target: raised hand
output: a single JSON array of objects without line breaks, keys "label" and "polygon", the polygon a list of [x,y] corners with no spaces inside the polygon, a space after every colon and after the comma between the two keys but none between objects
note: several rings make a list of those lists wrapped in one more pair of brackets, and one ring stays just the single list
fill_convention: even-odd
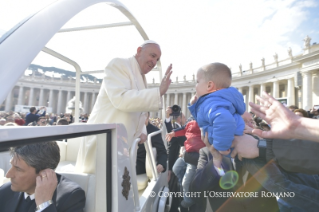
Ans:
[{"label": "raised hand", "polygon": [[161,96],[165,94],[167,91],[171,83],[171,81],[170,77],[172,73],[171,68],[172,70],[172,64],[170,64],[167,69],[165,73],[165,75],[162,80],[160,86],[160,94]]},{"label": "raised hand", "polygon": [[257,96],[257,99],[260,101],[261,105],[257,105],[251,102],[249,103],[251,107],[252,112],[261,118],[267,121],[268,124],[270,124],[271,130],[269,131],[263,131],[259,129],[255,129],[251,132],[263,138],[277,138],[288,139],[293,138],[294,132],[298,126],[298,122],[300,118],[271,96],[264,92],[262,93],[263,98]]}]

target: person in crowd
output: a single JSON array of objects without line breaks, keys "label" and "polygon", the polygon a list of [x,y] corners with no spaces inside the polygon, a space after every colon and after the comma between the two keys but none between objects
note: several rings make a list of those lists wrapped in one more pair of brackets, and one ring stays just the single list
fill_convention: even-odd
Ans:
[{"label": "person in crowd", "polygon": [[11,122],[9,123],[14,122],[15,122],[15,119],[13,117],[13,113],[12,115],[8,115],[6,118],[6,122],[8,123]]},{"label": "person in crowd", "polygon": [[[231,71],[227,66],[221,63],[211,63],[200,68],[197,73],[196,95],[191,99],[189,109],[197,122],[203,133],[208,132],[210,145],[214,143],[214,147],[224,155],[229,155],[231,151],[230,148],[235,135],[242,135],[245,127],[245,123],[241,117],[244,113],[246,109],[246,106],[243,99],[243,95],[234,87],[230,87],[232,79]],[[217,167],[221,165],[216,164]]]},{"label": "person in crowd", "polygon": [[308,118],[308,114],[306,110],[301,109],[297,109],[293,111],[295,114],[301,117],[305,117]]},{"label": "person in crowd", "polygon": [[4,126],[2,125],[6,124],[6,119],[5,118],[1,118],[0,121],[0,126]]},{"label": "person in crowd", "polygon": [[83,113],[85,114],[81,114],[81,122],[87,123],[86,122],[88,121],[88,117],[87,113]]},{"label": "person in crowd", "polygon": [[[103,80],[99,94],[88,121],[89,124],[106,123],[121,123],[126,127],[129,149],[135,138],[141,138],[141,143],[146,141],[146,136],[147,132],[145,124],[146,116],[146,111],[157,111],[162,109],[162,97],[166,92],[171,82],[170,77],[172,73],[172,65],[169,66],[160,84],[159,88],[153,88],[147,89],[147,84],[145,75],[153,69],[161,56],[161,50],[159,44],[153,41],[148,40],[138,47],[135,56],[128,58],[115,58],[109,63],[105,69],[105,76]],[[93,163],[91,162],[91,158],[88,158],[89,152],[95,151],[96,147],[96,141],[88,141],[93,137],[86,137],[81,144],[76,165],[76,169],[89,173],[94,169]]]},{"label": "person in crowd", "polygon": [[[29,112],[26,116],[25,125],[27,125],[32,122],[37,121],[39,117],[44,116],[45,116],[46,112],[46,107],[42,107],[37,110],[36,109],[35,107],[31,107],[30,110],[30,114]],[[43,113],[39,115],[38,112],[43,109],[44,111]]]},{"label": "person in crowd", "polygon": [[293,105],[289,106],[288,109],[292,112],[293,112],[297,109],[299,109],[297,106]]},{"label": "person in crowd", "polygon": [[319,105],[314,105],[312,109],[311,110],[307,112],[309,117],[311,118],[318,119],[319,119]]},{"label": "person in crowd", "polygon": [[58,120],[56,124],[57,125],[69,125],[69,123],[67,119],[66,118],[62,118]]},{"label": "person in crowd", "polygon": [[[199,126],[195,120],[190,120],[186,125],[171,132],[166,135],[166,140],[169,141],[174,137],[186,136],[186,140],[184,143],[185,149],[188,154],[195,153],[198,161],[199,154],[198,153],[201,148],[205,147],[205,145],[201,139],[201,132]],[[182,185],[183,190],[184,194],[189,192],[189,185],[196,171],[196,165],[189,163],[185,163],[184,157],[178,158],[173,167],[173,171],[177,177],[180,185]],[[182,207],[188,208],[195,203],[193,200],[185,195],[184,199],[181,203]],[[184,171],[186,166],[186,172]]]},{"label": "person in crowd", "polygon": [[[221,178],[229,171],[234,170],[232,160],[228,157],[221,155],[208,141],[209,136],[206,131],[206,134],[203,139],[206,146],[199,151],[200,156],[198,162],[196,173],[190,185],[190,192],[194,193],[197,192],[201,194],[197,197],[192,199],[197,203],[193,206],[191,211],[206,211],[206,200],[208,195],[203,195],[214,191],[214,195],[218,192],[236,192],[238,193],[243,192],[248,193],[253,192],[257,192],[259,196],[241,198],[235,197],[231,198],[223,195],[218,196],[209,196],[208,199],[211,207],[214,211],[229,212],[258,211],[263,212],[274,211],[278,211],[278,205],[275,197],[267,198],[261,198],[261,192],[268,192],[254,178],[248,175],[247,179],[243,178],[246,174],[246,169],[242,166],[240,161],[235,157],[236,174],[233,179],[237,179],[238,180],[236,184],[229,179],[228,179],[227,183],[233,183],[233,185],[226,189],[220,182]],[[223,170],[219,170],[214,164],[221,163]],[[253,138],[251,135],[243,135],[245,136]],[[243,136],[234,136],[238,138]]]},{"label": "person in crowd", "polygon": [[[151,138],[152,147],[156,148],[157,156],[156,160],[157,162],[157,166],[156,166],[158,174],[159,173],[164,172],[166,171],[167,161],[167,154],[166,150],[161,134],[157,134]],[[138,145],[137,155],[136,166],[136,173],[138,174],[142,174],[146,173],[145,165],[146,157],[146,152],[144,143]],[[147,130],[147,134],[150,134],[159,130],[158,128],[151,124],[150,123],[148,117],[145,122],[145,123]],[[148,116],[149,118],[149,113]]]},{"label": "person in crowd", "polygon": [[85,192],[81,189],[79,185],[73,182],[61,175],[55,173],[54,169],[57,167],[60,157],[59,147],[55,141],[43,142],[15,147],[11,148],[12,159],[11,160],[11,169],[7,172],[6,177],[11,179],[11,182],[5,184],[0,187],[0,199],[1,211],[12,211],[19,212],[34,211],[39,212],[62,211],[66,212],[83,211],[85,204]]},{"label": "person in crowd", "polygon": [[45,116],[42,116],[38,118],[37,123],[36,121],[37,126],[47,126],[47,120]]},{"label": "person in crowd", "polygon": [[20,126],[14,122],[8,122],[3,126]]},{"label": "person in crowd", "polygon": [[14,121],[17,125],[22,126],[26,125],[25,124],[25,120],[22,119],[18,113],[14,113],[16,114],[13,114]]},{"label": "person in crowd", "polygon": [[[168,178],[169,190],[173,192],[178,192],[182,189],[179,186],[178,179],[172,171],[173,166],[178,158],[179,158],[180,152],[181,147],[184,147],[184,142],[186,141],[186,137],[184,136],[180,136],[182,137],[176,137],[172,138],[171,142],[168,143]],[[174,124],[172,124],[170,114],[172,114],[172,109],[171,107],[167,107],[166,112],[165,125],[167,132],[168,133],[172,132],[173,129],[176,129],[182,127],[186,122],[186,118],[184,114],[182,112],[178,117],[174,117],[175,119]],[[184,199],[174,196],[172,198],[172,202],[170,212],[187,211],[187,209],[181,206],[180,207],[180,202]],[[185,172],[186,170],[186,166],[184,171]]]}]

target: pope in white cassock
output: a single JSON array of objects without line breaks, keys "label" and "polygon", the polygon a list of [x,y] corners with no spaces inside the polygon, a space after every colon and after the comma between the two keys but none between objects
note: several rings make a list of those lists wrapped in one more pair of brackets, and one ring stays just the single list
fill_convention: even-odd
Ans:
[{"label": "pope in white cassock", "polygon": [[[128,58],[115,58],[109,63],[105,69],[105,75],[96,101],[89,119],[87,123],[91,124],[110,123],[121,123],[126,127],[129,146],[137,138],[141,138],[141,142],[145,142],[147,138],[147,133],[145,125],[146,116],[148,111],[157,111],[162,109],[162,97],[166,92],[171,82],[170,77],[172,73],[172,65],[169,66],[159,88],[155,88],[147,89],[147,84],[145,74],[149,73],[155,66],[161,55],[161,50],[159,45],[153,41],[149,40],[144,42],[141,46],[137,48],[137,52],[135,56]],[[77,171],[89,173],[94,173],[94,164],[93,160],[96,148],[96,143],[95,136],[88,136],[83,140],[79,150],[76,166]]]}]

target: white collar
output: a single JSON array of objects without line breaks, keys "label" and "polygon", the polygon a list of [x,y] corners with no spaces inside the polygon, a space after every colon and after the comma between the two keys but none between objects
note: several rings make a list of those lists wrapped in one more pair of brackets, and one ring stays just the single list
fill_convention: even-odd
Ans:
[{"label": "white collar", "polygon": [[35,194],[34,193],[31,195],[29,195],[25,192],[24,193],[24,197],[26,200],[28,196],[29,196],[31,200],[34,200],[35,198]]}]

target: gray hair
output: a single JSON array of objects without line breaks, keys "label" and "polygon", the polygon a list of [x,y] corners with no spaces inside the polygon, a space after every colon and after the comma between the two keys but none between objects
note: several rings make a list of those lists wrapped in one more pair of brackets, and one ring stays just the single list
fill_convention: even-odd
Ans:
[{"label": "gray hair", "polygon": [[12,156],[16,156],[21,159],[25,161],[28,165],[34,168],[35,168],[37,174],[42,170],[49,168],[54,170],[57,166],[60,160],[60,150],[56,142],[57,141],[51,141],[47,142],[43,142],[21,146],[13,147],[10,148],[11,154]]}]

